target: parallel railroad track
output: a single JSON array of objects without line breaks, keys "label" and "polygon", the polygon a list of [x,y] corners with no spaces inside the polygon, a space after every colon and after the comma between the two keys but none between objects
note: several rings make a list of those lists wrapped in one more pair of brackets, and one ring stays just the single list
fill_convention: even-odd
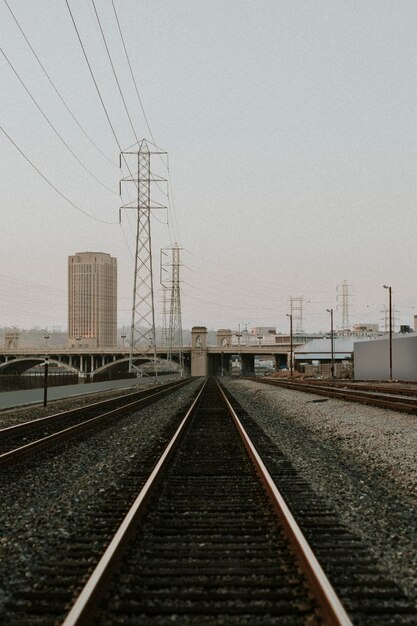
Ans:
[{"label": "parallel railroad track", "polygon": [[383,408],[412,413],[417,413],[417,390],[413,390],[408,388],[390,388],[387,386],[380,387],[375,385],[355,385],[351,383],[319,382],[300,382],[278,379],[257,377],[250,380],[273,386],[286,388],[308,393],[354,402],[376,406]]},{"label": "parallel railroad track", "polygon": [[151,404],[187,383],[192,379],[185,379],[170,383],[106,400],[23,423],[0,430],[0,467],[13,463],[38,451],[81,432],[97,426],[129,412]]},{"label": "parallel railroad track", "polygon": [[189,411],[65,620],[64,626],[99,623],[102,616],[112,624],[166,624],[174,620],[182,624],[331,624],[349,626],[351,622],[227,399],[218,385],[210,380]]},{"label": "parallel railroad track", "polygon": [[[182,626],[227,624],[231,626],[340,624],[360,626],[413,625],[417,623],[417,608],[380,570],[374,558],[360,540],[341,524],[331,507],[322,501],[297,474],[289,462],[229,393],[221,392],[214,381],[210,381],[188,412],[164,453],[147,479],[142,465],[134,466],[111,496],[91,502],[88,512],[91,521],[37,563],[36,586],[10,600],[6,608],[12,624],[52,626],[155,625],[177,623]],[[312,548],[307,547],[299,529],[287,520],[286,500]],[[253,450],[247,432],[256,442],[258,453]],[[317,564],[312,549],[322,563],[322,568]],[[292,526],[292,538],[288,540],[288,526]],[[266,459],[267,471],[257,453]],[[285,497],[277,493],[276,483]]]}]

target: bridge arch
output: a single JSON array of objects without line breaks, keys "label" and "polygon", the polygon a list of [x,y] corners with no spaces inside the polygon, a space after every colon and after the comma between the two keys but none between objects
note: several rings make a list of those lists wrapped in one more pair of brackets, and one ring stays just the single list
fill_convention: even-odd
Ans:
[{"label": "bridge arch", "polygon": [[[21,375],[35,366],[41,364],[45,363],[45,357],[27,357],[25,358],[14,358],[0,364],[0,374],[11,374],[16,373]],[[79,377],[81,373],[80,370],[68,364],[49,358],[49,365],[54,365],[59,366],[61,371],[66,371],[77,374]]]},{"label": "bridge arch", "polygon": [[[129,372],[129,356],[115,361],[113,361],[98,368],[91,373],[92,380],[96,381],[99,379],[103,379],[123,377],[123,375],[128,378]],[[145,374],[147,369],[153,369],[154,360],[153,356],[149,357],[145,356],[141,356],[133,358],[133,362],[140,370],[140,366],[146,366],[142,368]],[[179,371],[179,365],[177,362],[169,361],[166,359],[157,357],[156,361],[159,372],[163,369],[175,372]],[[132,377],[136,377],[136,375],[132,373]]]}]

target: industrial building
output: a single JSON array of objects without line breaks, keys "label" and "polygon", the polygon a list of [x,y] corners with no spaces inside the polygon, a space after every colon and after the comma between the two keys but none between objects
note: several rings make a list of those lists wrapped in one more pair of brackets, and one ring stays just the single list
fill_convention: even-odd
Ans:
[{"label": "industrial building", "polygon": [[68,337],[69,347],[76,348],[84,348],[115,347],[117,343],[117,259],[106,253],[98,252],[82,252],[68,257]]},{"label": "industrial building", "polygon": [[[354,344],[354,378],[357,380],[388,380],[390,372],[390,343],[389,338],[386,334],[385,337],[371,340]],[[392,339],[392,378],[395,380],[412,381],[417,381],[417,332],[394,335]]]}]

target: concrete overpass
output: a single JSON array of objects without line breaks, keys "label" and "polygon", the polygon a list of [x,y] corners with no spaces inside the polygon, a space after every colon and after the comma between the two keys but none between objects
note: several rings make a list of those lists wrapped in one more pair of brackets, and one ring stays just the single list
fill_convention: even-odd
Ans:
[{"label": "concrete overpass", "polygon": [[[207,327],[193,327],[191,346],[183,346],[182,351],[185,368],[194,376],[230,374],[232,370],[232,362],[240,362],[242,374],[254,373],[254,356],[272,356],[277,367],[287,364],[290,347],[289,341],[278,345],[242,345],[237,343],[231,330],[222,329],[217,332],[217,346],[207,346]],[[48,350],[49,364],[62,366],[82,378],[91,380],[109,377],[121,377],[128,372],[129,350],[125,348],[55,348],[51,346]],[[46,354],[44,350],[25,348],[9,348],[0,350],[0,375],[13,373],[22,374],[29,369],[44,362]],[[167,362],[167,349],[159,346],[156,350],[158,360],[162,368]],[[137,362],[153,361],[153,351],[141,351]]]}]

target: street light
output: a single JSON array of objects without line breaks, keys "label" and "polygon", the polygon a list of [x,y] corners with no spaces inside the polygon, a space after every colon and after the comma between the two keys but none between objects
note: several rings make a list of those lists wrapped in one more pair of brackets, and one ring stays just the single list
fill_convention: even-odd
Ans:
[{"label": "street light", "polygon": [[45,357],[44,368],[44,387],[43,406],[45,407],[47,406],[47,402],[48,382],[48,374],[49,360],[48,356]]},{"label": "street light", "polygon": [[46,329],[44,337],[45,341],[45,350],[47,356],[48,354],[48,341],[50,337],[50,336],[47,330]]},{"label": "street light", "polygon": [[243,372],[241,371],[243,370],[242,363],[241,344],[241,341],[242,333],[240,330],[240,323],[239,326],[239,330],[236,334],[238,341],[239,362],[240,366],[240,374],[242,375]]},{"label": "street light", "polygon": [[333,308],[329,309],[325,310],[330,313],[331,321],[331,377],[333,380],[334,376],[334,336],[333,315]]},{"label": "street light", "polygon": [[392,381],[392,339],[393,335],[392,318],[392,290],[391,286],[383,285],[383,288],[388,289],[389,293],[389,381]]},{"label": "street light", "polygon": [[293,315],[291,314],[286,314],[287,317],[289,317],[290,323],[290,376],[293,376]]},{"label": "street light", "polygon": [[125,342],[126,334],[123,326],[123,330],[121,336],[122,340],[122,344],[123,350],[124,352],[125,346]]}]

